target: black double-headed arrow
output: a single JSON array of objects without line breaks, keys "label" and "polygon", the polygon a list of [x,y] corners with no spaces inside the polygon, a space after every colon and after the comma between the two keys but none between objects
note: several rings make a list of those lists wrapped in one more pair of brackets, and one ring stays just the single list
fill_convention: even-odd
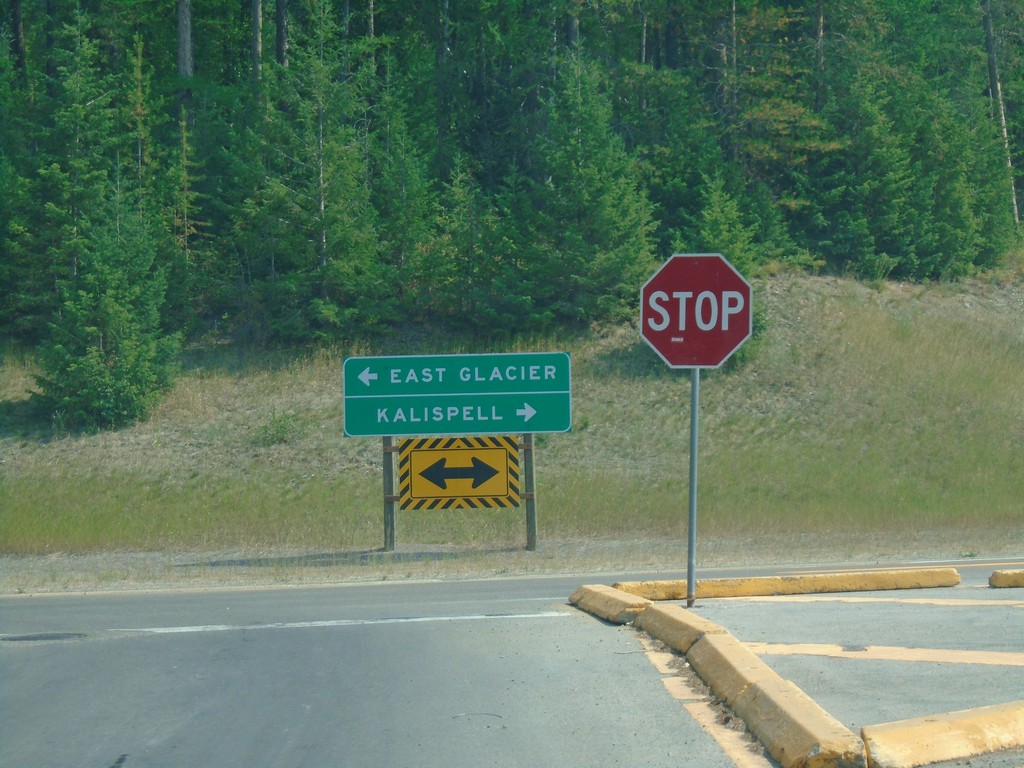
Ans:
[{"label": "black double-headed arrow", "polygon": [[472,488],[475,489],[498,474],[498,470],[474,456],[472,460],[472,466],[466,467],[448,467],[446,457],[442,458],[422,471],[420,475],[430,482],[442,489],[447,489],[447,481],[467,479],[472,480]]}]

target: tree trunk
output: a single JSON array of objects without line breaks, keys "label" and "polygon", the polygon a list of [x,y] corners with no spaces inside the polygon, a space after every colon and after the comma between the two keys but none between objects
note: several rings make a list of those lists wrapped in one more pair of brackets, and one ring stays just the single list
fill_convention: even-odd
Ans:
[{"label": "tree trunk", "polygon": [[46,0],[45,11],[46,16],[45,31],[45,58],[44,71],[47,83],[47,93],[51,96],[56,95],[57,71],[55,52],[57,30],[60,24],[57,14],[57,0]]},{"label": "tree trunk", "polygon": [[[325,120],[327,105],[322,85],[317,85],[316,90],[316,117],[317,121],[316,134],[316,189],[319,231],[318,256],[319,279],[321,296],[326,297],[326,284],[323,272],[327,264],[328,245],[326,215],[326,181],[325,168],[326,134]],[[317,32],[317,65],[321,70],[326,68],[325,34],[321,27]],[[323,7],[319,12],[322,16],[318,20],[318,28],[325,23]]]},{"label": "tree trunk", "polygon": [[450,169],[450,154],[447,147],[452,96],[452,86],[449,75],[449,59],[452,27],[450,13],[450,0],[438,0],[438,21],[436,50],[435,54],[436,90],[438,104],[436,110],[437,124],[437,149],[436,160],[439,172],[443,177]]},{"label": "tree trunk", "polygon": [[648,58],[647,53],[648,18],[646,11],[642,11],[642,22],[640,48],[640,62],[642,65],[647,63]]},{"label": "tree trunk", "polygon": [[17,79],[22,85],[27,84],[27,71],[26,66],[24,32],[22,16],[22,5],[21,0],[11,0],[11,13],[12,35],[11,47]]},{"label": "tree trunk", "polygon": [[179,97],[180,107],[189,124],[191,124],[191,91],[189,83],[194,75],[194,55],[192,25],[192,0],[177,0],[178,46],[178,74],[182,81]]},{"label": "tree trunk", "polygon": [[437,59],[437,63],[442,66],[446,65],[450,48],[451,22],[449,12],[449,0],[440,0],[439,17],[439,27]]},{"label": "tree trunk", "polygon": [[190,219],[192,196],[190,177],[191,157],[189,139],[189,132],[193,122],[191,82],[194,75],[194,55],[192,25],[192,0],[177,0],[178,48],[178,75],[182,82],[179,94],[180,132],[180,180],[179,239],[179,243],[184,261],[189,262],[190,237],[193,232],[193,224]]},{"label": "tree trunk", "polygon": [[288,31],[288,11],[287,0],[276,0],[275,18],[276,20],[276,60],[279,65],[283,66],[287,66]]},{"label": "tree trunk", "polygon": [[734,115],[738,104],[738,47],[737,14],[736,0],[732,0],[731,5],[730,30],[731,40],[731,60],[728,64],[729,68],[730,90],[729,97]]},{"label": "tree trunk", "polygon": [[[368,0],[367,38],[372,42],[376,36],[375,27],[375,5],[374,0]],[[371,47],[370,52],[370,57],[371,61],[376,62],[377,58],[375,48]]]},{"label": "tree trunk", "polygon": [[818,0],[816,15],[816,27],[815,42],[816,64],[815,105],[816,111],[820,112],[824,106],[825,79],[824,68],[824,29],[825,25],[824,10],[824,0]]},{"label": "tree trunk", "polygon": [[566,43],[568,47],[572,48],[579,45],[579,36],[580,32],[579,21],[579,8],[577,3],[577,7],[572,9],[568,16],[566,30]]},{"label": "tree trunk", "polygon": [[261,79],[262,69],[262,0],[251,0],[251,31],[252,41],[251,45],[252,61],[252,75],[254,83],[259,83]]},{"label": "tree trunk", "polygon": [[144,51],[141,37],[137,35],[135,39],[135,45],[133,61],[134,67],[134,84],[132,112],[135,121],[136,165],[136,182],[139,193],[138,198],[140,217],[144,212],[144,204],[146,196],[146,181],[145,174],[147,162],[148,146],[148,134],[146,122],[147,112],[145,82],[143,69],[144,63],[143,55]]},{"label": "tree trunk", "polygon": [[[323,95],[318,92],[317,99],[316,172],[317,222],[319,226],[317,250],[317,256],[319,289],[321,297],[326,298],[327,290],[326,277],[324,273],[328,260],[328,238],[326,216],[327,201],[325,163],[326,142],[325,131],[325,120],[326,104],[323,99]],[[323,49],[321,43],[321,62],[323,58]]]},{"label": "tree trunk", "polygon": [[738,91],[739,87],[737,62],[738,58],[738,38],[736,1],[731,0],[727,29],[723,35],[724,39],[721,45],[721,67],[722,67],[720,100],[724,125],[726,130],[725,140],[729,157],[735,162],[739,159],[739,123],[738,108],[739,100]]},{"label": "tree trunk", "polygon": [[1014,219],[1015,223],[1020,224],[1020,215],[1013,173],[1012,156],[1001,82],[998,71],[997,47],[992,16],[990,0],[983,0],[982,4],[987,53],[991,110],[994,118],[998,121],[1002,136],[1006,155],[1006,161],[1009,172],[1011,200]]},{"label": "tree trunk", "polygon": [[191,219],[191,204],[193,196],[190,183],[190,172],[191,166],[190,147],[188,139],[188,132],[184,111],[179,124],[180,132],[180,142],[179,169],[180,189],[177,190],[179,197],[176,216],[177,236],[177,242],[181,252],[183,261],[187,266],[191,261],[190,251],[190,239],[194,231],[194,224]]},{"label": "tree trunk", "polygon": [[192,78],[194,74],[194,59],[192,25],[192,0],[177,0],[178,42],[178,75],[183,78]]}]

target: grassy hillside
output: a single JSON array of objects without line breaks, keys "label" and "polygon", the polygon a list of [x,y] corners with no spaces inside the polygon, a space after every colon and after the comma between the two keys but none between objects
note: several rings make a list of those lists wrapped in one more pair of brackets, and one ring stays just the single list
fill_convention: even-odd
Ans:
[{"label": "grassy hillside", "polygon": [[[839,279],[780,276],[754,284],[762,331],[726,369],[702,375],[698,562],[819,560],[1021,552],[1024,523],[1024,287],[1019,279],[930,287],[889,284],[873,287]],[[194,350],[173,393],[147,423],[114,433],[73,436],[35,417],[25,395],[32,385],[30,360],[14,351],[5,355],[0,374],[0,553],[13,556],[162,551],[161,568],[216,553],[240,557],[333,552],[335,566],[363,562],[383,541],[380,440],[342,437],[340,371],[345,354],[475,352],[407,342],[382,349],[342,349],[253,355],[228,347]],[[539,551],[524,553],[525,529],[521,511],[398,512],[399,551],[424,553],[471,552],[490,570],[556,570],[584,563],[598,567],[677,565],[685,560],[689,408],[689,376],[667,369],[630,326],[596,330],[585,337],[520,344],[514,350],[568,350],[573,364],[574,431],[538,437]],[[2,567],[15,570],[29,561],[7,557]]]}]

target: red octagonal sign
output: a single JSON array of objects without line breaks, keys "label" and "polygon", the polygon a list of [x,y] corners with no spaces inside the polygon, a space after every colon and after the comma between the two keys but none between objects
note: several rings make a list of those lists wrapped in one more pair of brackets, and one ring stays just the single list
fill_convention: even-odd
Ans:
[{"label": "red octagonal sign", "polygon": [[644,285],[641,292],[640,331],[645,341],[673,368],[719,368],[752,333],[752,287],[721,254],[678,254],[672,256]]}]

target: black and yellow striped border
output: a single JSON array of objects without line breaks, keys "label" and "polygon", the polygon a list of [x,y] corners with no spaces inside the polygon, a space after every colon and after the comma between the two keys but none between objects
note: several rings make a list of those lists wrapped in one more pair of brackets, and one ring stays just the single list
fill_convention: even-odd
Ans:
[{"label": "black and yellow striped border", "polygon": [[[400,441],[398,455],[399,507],[403,510],[492,509],[519,507],[521,479],[520,472],[520,448],[518,435],[506,436],[450,437],[415,438]],[[465,449],[471,457],[473,449],[491,449],[502,448],[506,452],[507,484],[503,485],[505,492],[500,495],[468,495],[453,488],[452,495],[439,495],[418,498],[413,495],[413,454],[417,452],[439,452]]]}]

